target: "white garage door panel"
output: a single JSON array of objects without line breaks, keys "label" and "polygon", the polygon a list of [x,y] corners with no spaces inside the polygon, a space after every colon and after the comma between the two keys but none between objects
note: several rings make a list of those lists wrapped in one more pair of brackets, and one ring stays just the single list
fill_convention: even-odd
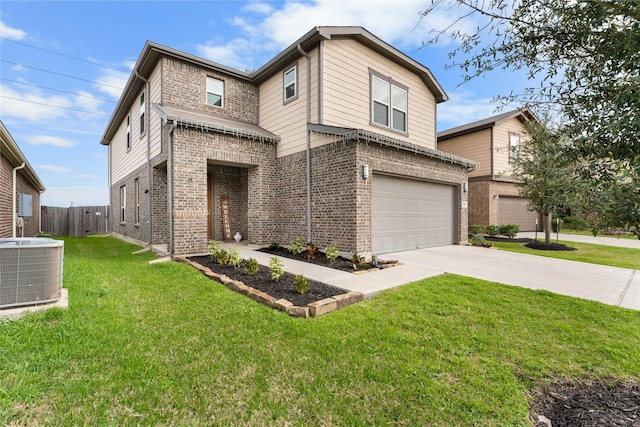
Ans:
[{"label": "white garage door panel", "polygon": [[519,225],[521,231],[535,231],[536,227],[536,220],[538,216],[537,212],[528,211],[529,200],[515,197],[500,197],[498,207],[498,219],[499,225],[510,224],[515,224]]},{"label": "white garage door panel", "polygon": [[435,246],[446,245],[454,243],[455,218],[454,199],[455,191],[453,186],[374,174],[373,179],[373,215],[372,219],[373,249],[374,253],[379,253]]}]

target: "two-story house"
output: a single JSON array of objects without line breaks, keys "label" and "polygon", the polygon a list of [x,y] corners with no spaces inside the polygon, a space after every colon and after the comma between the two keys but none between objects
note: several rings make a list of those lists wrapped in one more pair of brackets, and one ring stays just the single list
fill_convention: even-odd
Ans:
[{"label": "two-story house", "polygon": [[146,43],[100,142],[109,146],[109,176],[114,234],[146,244],[167,245],[169,254],[205,253],[209,239],[224,240],[238,232],[251,243],[268,245],[273,242],[286,244],[297,235],[321,248],[333,242],[344,252],[366,255],[467,241],[467,174],[477,163],[436,149],[436,104],[448,98],[430,70],[360,27],[315,27],[255,72],[243,72],[151,42]]},{"label": "two-story house", "polygon": [[490,225],[517,224],[521,231],[534,231],[543,227],[539,214],[528,209],[529,200],[520,197],[519,188],[512,176],[513,164],[520,154],[520,144],[526,141],[527,134],[524,124],[528,121],[540,121],[528,108],[515,110],[443,131],[438,133],[438,149],[443,151],[474,160],[479,163],[479,167],[469,174],[469,224]]},{"label": "two-story house", "polygon": [[0,123],[0,238],[29,237],[35,237],[40,231],[40,203],[41,195],[46,188],[20,149],[18,145],[1,120]]}]

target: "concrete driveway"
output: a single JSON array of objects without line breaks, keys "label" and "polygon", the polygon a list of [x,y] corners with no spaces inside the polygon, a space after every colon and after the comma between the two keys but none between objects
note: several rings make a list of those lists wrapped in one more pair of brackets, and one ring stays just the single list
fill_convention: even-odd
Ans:
[{"label": "concrete driveway", "polygon": [[510,285],[514,285],[534,289],[541,289],[565,295],[603,302],[612,305],[640,310],[640,271],[544,257],[469,246],[446,246],[383,255],[382,258],[399,260],[407,266],[416,267],[428,270],[457,274]]}]

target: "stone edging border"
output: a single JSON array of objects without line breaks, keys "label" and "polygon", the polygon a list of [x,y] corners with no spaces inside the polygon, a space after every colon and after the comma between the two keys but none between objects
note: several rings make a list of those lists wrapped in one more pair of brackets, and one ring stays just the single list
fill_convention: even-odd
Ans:
[{"label": "stone edging border", "polygon": [[355,291],[342,294],[311,303],[305,306],[295,306],[289,301],[285,299],[276,299],[262,291],[246,285],[240,281],[234,280],[225,275],[216,273],[210,269],[190,260],[183,256],[177,256],[173,258],[177,261],[185,263],[199,270],[205,275],[221,283],[232,290],[247,296],[253,300],[289,314],[290,316],[300,318],[308,318],[317,317],[334,311],[352,304],[360,302],[364,300],[364,293]]}]

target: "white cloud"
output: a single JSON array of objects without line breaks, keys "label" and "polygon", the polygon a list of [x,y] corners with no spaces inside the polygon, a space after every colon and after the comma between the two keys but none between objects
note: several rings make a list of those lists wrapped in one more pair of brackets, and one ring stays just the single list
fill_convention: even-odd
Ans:
[{"label": "white cloud", "polygon": [[76,145],[76,142],[71,140],[59,137],[44,135],[33,135],[29,136],[26,136],[22,138],[25,142],[31,145],[49,145],[57,147],[66,148],[71,147]]},{"label": "white cloud", "polygon": [[26,119],[32,121],[49,121],[68,116],[69,112],[64,108],[72,108],[73,105],[70,99],[59,95],[51,96],[47,96],[35,91],[18,91],[7,85],[0,85],[0,91],[3,95],[2,103],[0,103],[0,116],[7,117],[16,117]]},{"label": "white cloud", "polygon": [[461,90],[449,94],[450,99],[444,103],[438,104],[437,110],[438,126],[438,131],[443,131],[454,127],[490,117],[500,113],[497,109],[497,105],[492,102],[492,98],[478,98],[474,92]]},{"label": "white cloud", "polygon": [[0,36],[7,39],[14,40],[20,40],[25,39],[27,35],[25,31],[19,29],[15,29],[8,26],[1,21],[0,22]]},{"label": "white cloud", "polygon": [[98,90],[109,95],[115,99],[119,98],[129,78],[130,74],[129,72],[119,71],[111,69],[107,69],[95,80],[100,84],[96,86]]},{"label": "white cloud", "polygon": [[251,62],[250,53],[254,50],[254,46],[250,41],[241,38],[237,38],[225,44],[219,45],[215,45],[209,41],[207,44],[195,46],[199,56],[226,66],[242,70],[256,68]]},{"label": "white cloud", "polygon": [[92,180],[96,181],[102,179],[100,176],[88,174],[80,174],[75,177],[75,179],[82,180]]},{"label": "white cloud", "polygon": [[43,164],[45,165],[36,165],[35,168],[54,172],[59,173],[68,173],[72,171],[72,170],[66,167],[57,165]]},{"label": "white cloud", "polygon": [[257,13],[266,15],[272,12],[274,8],[270,5],[264,2],[260,1],[253,1],[244,7],[245,11]]}]

